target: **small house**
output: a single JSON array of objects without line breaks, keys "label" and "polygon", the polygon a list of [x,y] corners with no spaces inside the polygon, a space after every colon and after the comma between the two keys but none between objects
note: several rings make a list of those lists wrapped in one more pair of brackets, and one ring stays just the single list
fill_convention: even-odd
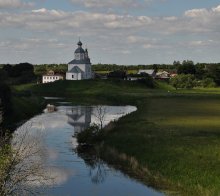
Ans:
[{"label": "small house", "polygon": [[154,78],[161,80],[169,80],[170,78],[170,73],[169,73],[166,71],[160,71],[156,73],[156,77]]},{"label": "small house", "polygon": [[138,74],[147,74],[153,78],[157,77],[156,76],[156,71],[152,69],[147,69],[149,70],[140,70],[139,69]]},{"label": "small house", "polygon": [[54,71],[50,70],[52,71],[50,71],[45,75],[42,76],[42,83],[47,83],[54,82],[59,80],[63,80],[64,79],[62,75],[58,74],[55,74]]}]

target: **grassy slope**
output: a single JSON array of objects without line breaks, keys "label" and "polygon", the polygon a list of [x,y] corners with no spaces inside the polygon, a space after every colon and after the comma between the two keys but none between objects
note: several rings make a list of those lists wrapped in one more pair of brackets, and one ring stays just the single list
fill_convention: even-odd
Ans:
[{"label": "grassy slope", "polygon": [[26,120],[39,113],[43,110],[45,103],[44,99],[41,97],[36,96],[34,95],[30,95],[30,93],[23,93],[21,92],[33,86],[33,84],[29,84],[27,85],[21,85],[13,87],[12,88],[12,99],[11,97],[12,110],[9,116],[5,116],[4,123],[8,129],[13,130],[16,126],[16,124],[22,121]]},{"label": "grassy slope", "polygon": [[[182,91],[175,91],[171,88],[160,84],[159,86],[167,90],[159,90],[148,89],[141,85],[136,83],[121,81],[122,82],[100,81],[85,81],[71,82],[65,81],[52,84],[33,86],[32,91],[39,94],[58,96],[69,96],[73,102],[92,104],[96,103],[123,104],[134,104],[138,106],[138,111],[127,116],[121,119],[111,131],[106,134],[104,140],[106,145],[113,147],[121,153],[124,153],[135,158],[141,166],[146,167],[154,174],[158,174],[169,182],[165,187],[171,190],[180,190],[183,195],[220,195],[220,122],[219,118],[220,114],[220,103],[219,99],[220,89],[201,89]],[[158,184],[160,183],[160,179],[158,179]]]}]

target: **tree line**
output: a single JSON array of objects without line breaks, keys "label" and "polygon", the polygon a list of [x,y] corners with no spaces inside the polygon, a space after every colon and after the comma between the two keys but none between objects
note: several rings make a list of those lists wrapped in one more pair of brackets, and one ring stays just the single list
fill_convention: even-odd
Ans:
[{"label": "tree line", "polygon": [[219,86],[220,84],[220,63],[200,63],[194,64],[194,62],[190,60],[185,60],[181,63],[178,61],[174,61],[173,65],[177,68],[176,69],[178,75],[176,77],[172,78],[170,82],[176,89],[179,88],[183,88],[204,87],[212,87]]}]

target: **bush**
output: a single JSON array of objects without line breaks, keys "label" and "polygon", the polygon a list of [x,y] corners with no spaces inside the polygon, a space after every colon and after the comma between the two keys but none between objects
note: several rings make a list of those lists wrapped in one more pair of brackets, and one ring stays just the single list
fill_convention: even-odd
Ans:
[{"label": "bush", "polygon": [[81,144],[91,144],[98,139],[98,137],[100,130],[98,126],[98,125],[95,124],[93,125],[81,132],[76,135],[78,143]]},{"label": "bush", "polygon": [[201,83],[202,87],[208,87],[206,88],[216,87],[216,84],[212,78],[206,78],[202,80]]},{"label": "bush", "polygon": [[178,75],[170,80],[170,84],[174,86],[176,89],[180,88],[184,88],[188,89],[192,88],[196,86],[196,81],[194,76],[190,74],[182,74]]},{"label": "bush", "polygon": [[143,84],[150,88],[154,88],[155,86],[155,82],[153,78],[147,74],[143,76],[145,77],[140,79],[139,78],[138,82]]},{"label": "bush", "polygon": [[0,82],[0,98],[2,103],[3,109],[5,115],[9,115],[12,111],[11,102],[11,91],[10,87],[6,84]]}]

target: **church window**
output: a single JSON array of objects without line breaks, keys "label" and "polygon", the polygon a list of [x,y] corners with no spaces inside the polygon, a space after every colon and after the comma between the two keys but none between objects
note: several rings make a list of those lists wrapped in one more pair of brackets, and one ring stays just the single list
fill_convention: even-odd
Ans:
[{"label": "church window", "polygon": [[74,78],[74,75],[72,75],[72,78]]}]

